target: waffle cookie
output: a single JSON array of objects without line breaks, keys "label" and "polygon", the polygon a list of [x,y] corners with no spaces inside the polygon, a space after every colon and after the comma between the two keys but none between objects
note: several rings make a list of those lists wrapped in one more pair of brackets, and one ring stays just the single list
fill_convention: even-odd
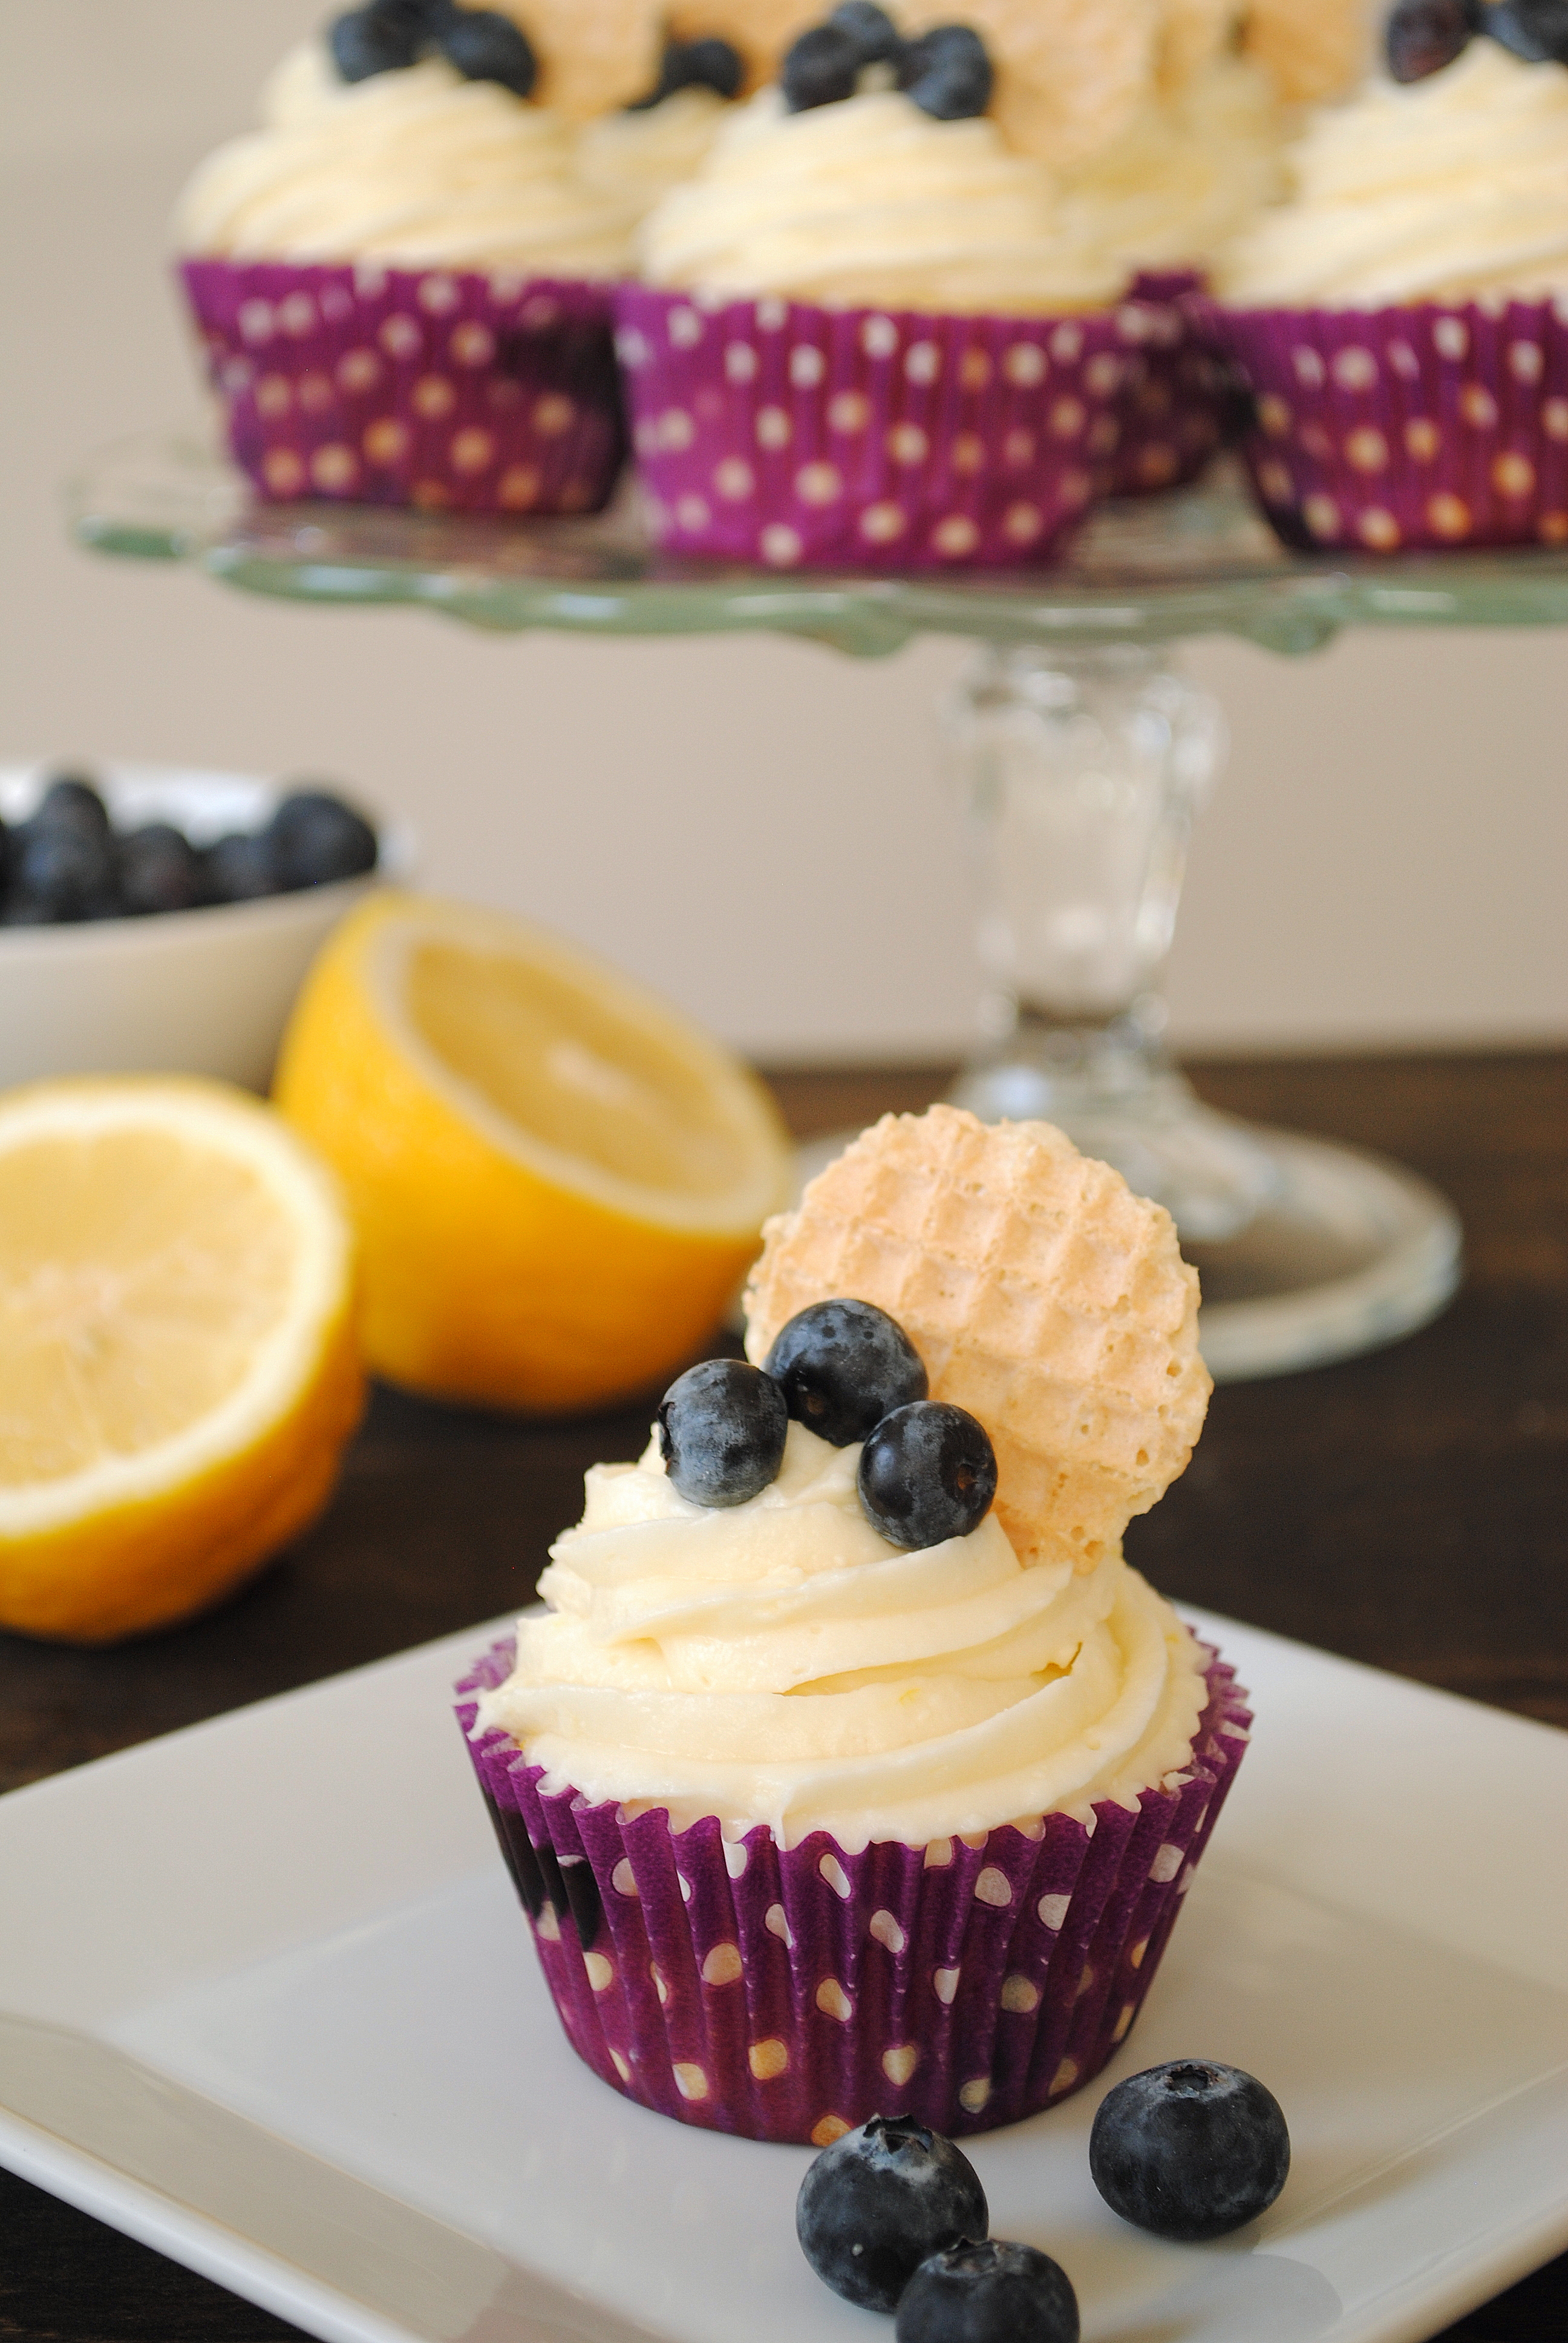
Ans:
[{"label": "waffle cookie", "polygon": [[651,0],[498,0],[498,4],[519,24],[536,48],[542,70],[536,96],[572,119],[584,120],[625,106],[654,87],[663,45],[663,10]]},{"label": "waffle cookie", "polygon": [[1343,95],[1358,78],[1368,62],[1369,35],[1364,0],[1251,0],[1243,28],[1243,51],[1267,70],[1286,104],[1314,104]]},{"label": "waffle cookie", "polygon": [[1173,1223],[1162,1208],[1133,1196],[1117,1172],[1081,1154],[1062,1133],[1043,1122],[985,1126],[966,1111],[940,1104],[921,1116],[884,1117],[809,1184],[796,1212],[771,1220],[746,1294],[748,1356],[760,1364],[785,1322],[813,1301],[846,1296],[879,1305],[903,1326],[927,1363],[931,1396],[966,1406],[988,1429],[999,1461],[998,1518],[1026,1563],[1064,1560],[1087,1572],[1117,1548],[1129,1519],[1149,1509],[1187,1465],[1212,1385],[1197,1350],[1198,1278],[1181,1259]]}]

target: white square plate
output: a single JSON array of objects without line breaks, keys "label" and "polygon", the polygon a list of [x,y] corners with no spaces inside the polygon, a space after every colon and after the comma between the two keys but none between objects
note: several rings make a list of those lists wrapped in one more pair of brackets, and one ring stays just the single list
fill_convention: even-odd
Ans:
[{"label": "white square plate", "polygon": [[[42,1783],[0,1801],[0,2161],[332,2343],[790,2343],[891,2335],[819,2286],[796,2249],[791,2206],[809,2155],[684,2128],[619,2100],[575,2060],[555,2021],[448,1709],[448,1683],[488,1640],[480,1629]],[[1202,1621],[1255,1694],[1257,1736],[1136,2034],[1099,2084],[1054,2112],[970,2144],[991,2203],[994,2232],[1046,2247],[1073,2278],[1093,2343],[1414,2343],[1568,2243],[1568,1737],[1225,1622]],[[1085,2151],[1094,2106],[1119,2076],[1181,2055],[1223,2058],[1261,2075],[1285,2106],[1295,2149],[1288,2189],[1261,2225],[1215,2247],[1171,2247],[1123,2227],[1093,2192]]]}]

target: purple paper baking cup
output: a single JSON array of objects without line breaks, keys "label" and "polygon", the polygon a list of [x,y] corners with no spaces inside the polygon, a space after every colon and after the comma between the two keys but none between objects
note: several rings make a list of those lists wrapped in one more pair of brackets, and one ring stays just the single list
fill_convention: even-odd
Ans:
[{"label": "purple paper baking cup", "polygon": [[1155,494],[1187,484],[1201,474],[1221,442],[1225,410],[1223,371],[1201,325],[1186,305],[1203,287],[1202,274],[1194,268],[1139,273],[1121,308],[1125,325],[1141,337],[1139,361],[1132,367],[1121,399],[1120,442],[1111,463],[1110,493],[1119,497]]},{"label": "purple paper baking cup", "polygon": [[633,418],[633,444],[658,540],[671,550],[769,566],[910,569],[1011,566],[1048,561],[1083,519],[1117,447],[1125,388],[1141,368],[1149,305],[1067,317],[1028,319],[843,309],[770,298],[714,305],[689,296],[625,285],[617,291],[617,340]]},{"label": "purple paper baking cup", "polygon": [[266,500],[327,499],[487,512],[552,514],[596,511],[608,500],[625,456],[625,427],[613,348],[609,289],[602,285],[450,271],[186,259],[179,269],[226,416],[232,454]]},{"label": "purple paper baking cup", "polygon": [[[951,2137],[994,2128],[1061,2100],[1092,2078],[1131,2028],[1239,1763],[1251,1719],[1230,1666],[1211,1654],[1207,1702],[1188,1765],[1171,1786],[1144,1791],[1134,1809],[1101,1804],[1089,1828],[1065,1815],[917,1847],[881,1842],[851,1855],[819,1831],[786,1852],[765,1825],[728,1842],[712,1817],[675,1834],[662,1808],[629,1816],[613,1803],[592,1805],[568,1787],[545,1794],[542,1773],[498,1731],[467,1745],[558,2014],[572,2046],[603,2080],[640,2104],[682,2121],[763,2140],[825,2145],[875,2114],[909,2116]],[[511,1641],[498,1644],[457,1687],[466,1737],[477,1718],[476,1694],[503,1683],[514,1662]]]},{"label": "purple paper baking cup", "polygon": [[1362,311],[1206,308],[1210,329],[1251,394],[1257,421],[1243,446],[1258,499],[1279,537],[1296,548],[1356,548],[1383,553],[1405,548],[1450,548],[1568,540],[1568,299],[1412,305]]}]

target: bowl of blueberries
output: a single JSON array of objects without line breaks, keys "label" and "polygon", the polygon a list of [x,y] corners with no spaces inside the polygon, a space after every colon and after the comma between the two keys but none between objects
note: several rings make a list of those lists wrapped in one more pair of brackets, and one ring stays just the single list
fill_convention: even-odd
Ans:
[{"label": "bowl of blueberries", "polygon": [[128,1071],[202,1073],[266,1088],[290,1005],[315,951],[345,912],[379,879],[408,876],[412,844],[326,785],[126,764],[85,770],[43,766],[0,766],[0,1086],[50,1075]]}]

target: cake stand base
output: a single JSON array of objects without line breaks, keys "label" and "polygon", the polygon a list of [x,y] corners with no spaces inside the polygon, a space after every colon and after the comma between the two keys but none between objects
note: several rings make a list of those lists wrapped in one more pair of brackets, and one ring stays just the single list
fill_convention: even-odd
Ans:
[{"label": "cake stand base", "polygon": [[[1246,1124],[1246,1139],[1272,1170],[1271,1192],[1243,1229],[1221,1241],[1183,1240],[1183,1253],[1199,1270],[1205,1296],[1199,1323],[1201,1353],[1217,1383],[1241,1382],[1312,1368],[1373,1351],[1412,1333],[1439,1314],[1457,1289],[1462,1272],[1462,1230],[1456,1212],[1434,1189],[1400,1165],[1369,1152],[1294,1133]],[[801,1185],[838,1154],[854,1134],[846,1132],[811,1141],[798,1153]]]}]

